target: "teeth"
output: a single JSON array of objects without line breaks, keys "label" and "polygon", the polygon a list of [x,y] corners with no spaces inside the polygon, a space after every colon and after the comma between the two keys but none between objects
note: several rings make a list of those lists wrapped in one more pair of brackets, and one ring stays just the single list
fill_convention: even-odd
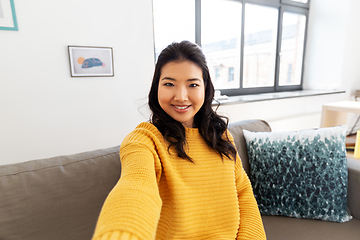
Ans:
[{"label": "teeth", "polygon": [[188,106],[181,107],[179,106],[175,106],[175,108],[182,110],[188,108]]}]

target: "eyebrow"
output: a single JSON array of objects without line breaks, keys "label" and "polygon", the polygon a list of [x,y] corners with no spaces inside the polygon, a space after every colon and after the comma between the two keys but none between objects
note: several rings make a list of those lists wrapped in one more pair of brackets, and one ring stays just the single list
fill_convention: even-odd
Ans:
[{"label": "eyebrow", "polygon": [[[161,79],[161,81],[166,80],[176,81],[176,79],[169,77],[165,77]],[[190,78],[192,79],[188,79],[187,81],[202,81],[198,78]]]}]

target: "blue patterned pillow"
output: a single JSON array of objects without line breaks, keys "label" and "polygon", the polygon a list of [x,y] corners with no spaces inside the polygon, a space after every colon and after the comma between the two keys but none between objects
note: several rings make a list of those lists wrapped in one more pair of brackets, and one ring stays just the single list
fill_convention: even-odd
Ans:
[{"label": "blue patterned pillow", "polygon": [[352,217],[347,213],[347,185],[348,177],[347,162],[345,146],[346,126],[331,127],[314,130],[305,130],[297,132],[256,132],[256,133],[243,130],[247,145],[250,167],[250,178],[254,192],[261,214],[266,215],[281,215],[299,218],[319,219],[328,221],[341,222],[349,221]]}]

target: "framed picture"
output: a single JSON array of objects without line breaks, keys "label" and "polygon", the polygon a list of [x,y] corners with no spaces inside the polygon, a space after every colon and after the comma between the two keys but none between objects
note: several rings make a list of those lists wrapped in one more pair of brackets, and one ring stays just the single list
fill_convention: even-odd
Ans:
[{"label": "framed picture", "polygon": [[70,69],[71,77],[110,77],[114,76],[113,59],[113,51],[111,47],[102,47],[80,46],[68,46],[70,65]]},{"label": "framed picture", "polygon": [[16,31],[19,29],[18,28],[15,11],[14,0],[0,0],[0,30],[9,30]]}]

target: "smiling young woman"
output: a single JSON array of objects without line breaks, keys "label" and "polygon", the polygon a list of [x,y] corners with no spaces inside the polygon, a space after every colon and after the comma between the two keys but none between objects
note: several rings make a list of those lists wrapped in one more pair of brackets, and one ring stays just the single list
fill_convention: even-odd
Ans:
[{"label": "smiling young woman", "polygon": [[162,51],[156,64],[148,102],[152,115],[150,121],[139,124],[122,142],[120,150],[122,169],[121,178],[107,198],[100,214],[93,240],[142,239],[197,239],[254,239],[261,240],[266,238],[259,210],[253,194],[251,185],[235,149],[232,138],[227,130],[227,119],[217,114],[212,108],[212,101],[214,97],[214,90],[204,56],[200,48],[191,42],[184,41],[179,43],[173,43]]}]

